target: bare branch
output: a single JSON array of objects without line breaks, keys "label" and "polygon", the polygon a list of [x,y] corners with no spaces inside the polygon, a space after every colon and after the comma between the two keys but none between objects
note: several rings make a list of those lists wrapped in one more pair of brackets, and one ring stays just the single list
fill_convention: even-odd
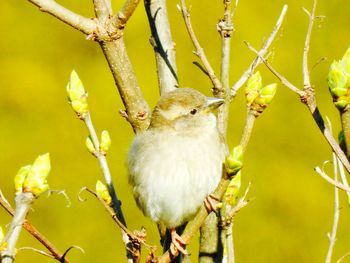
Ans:
[{"label": "bare branch", "polygon": [[309,12],[305,9],[304,10],[307,14],[309,17],[309,23],[307,32],[304,46],[303,59],[303,72],[304,84],[304,88],[310,87],[311,86],[310,79],[310,73],[308,67],[308,55],[310,44],[312,30],[315,18],[315,12],[316,8],[317,0],[314,0],[313,5],[313,7],[311,13]]},{"label": "bare branch", "polygon": [[[218,129],[225,141],[226,141],[228,120],[229,116],[230,95],[229,76],[230,62],[231,40],[234,29],[232,20],[231,5],[231,0],[224,0],[224,11],[223,18],[217,23],[217,28],[221,36],[221,74],[220,78],[222,85],[222,90],[215,89],[213,90],[215,95],[225,100],[225,103],[219,107],[218,112],[218,122],[217,120]],[[238,0],[235,1],[234,11],[237,8]]]},{"label": "bare branch", "polygon": [[173,42],[169,23],[166,2],[166,0],[161,0],[155,1],[149,0],[145,0],[144,4],[148,19],[152,35],[150,41],[154,49],[156,61],[158,81],[160,94],[164,94],[165,93],[173,90],[178,87],[178,81],[176,61],[175,46],[174,42]]},{"label": "bare branch", "polygon": [[284,85],[291,90],[296,93],[300,96],[305,96],[305,92],[304,92],[299,89],[294,85],[287,80],[284,76],[279,73],[271,66],[266,59],[262,57],[259,53],[250,43],[246,42],[245,43],[248,48],[256,54],[266,66],[281,82]]},{"label": "bare branch", "polygon": [[23,193],[25,192],[21,192],[16,195],[16,209],[8,232],[3,241],[7,243],[5,250],[1,252],[2,263],[11,263],[14,261],[16,253],[16,245],[26,216],[33,203],[36,198],[31,192]]},{"label": "bare branch", "polygon": [[222,84],[218,78],[216,77],[215,73],[208,60],[205,54],[203,49],[200,45],[198,40],[194,32],[191,21],[190,16],[190,14],[187,9],[185,0],[181,0],[181,7],[179,8],[183,17],[186,27],[192,42],[196,50],[195,53],[200,59],[203,63],[204,67],[208,73],[210,79],[213,85],[215,90],[220,91],[222,90]]},{"label": "bare branch", "polygon": [[341,183],[338,182],[331,178],[320,169],[320,167],[315,167],[315,169],[314,170],[324,179],[331,184],[340,189],[347,192],[350,192],[350,188],[348,187],[347,187]]},{"label": "bare branch", "polygon": [[[32,225],[27,221],[29,220],[25,220],[23,224],[23,226],[26,230],[28,232],[33,236],[42,244],[47,248],[57,261],[65,263],[69,263],[68,259],[63,258],[63,254],[57,250],[57,248],[43,235]],[[14,211],[12,207],[9,205],[7,201],[0,196],[0,205],[12,216],[14,215]]]},{"label": "bare branch", "polygon": [[125,26],[128,21],[134,12],[140,1],[141,0],[126,0],[124,4],[120,10],[118,12],[112,19],[113,23],[117,29],[124,29]]},{"label": "bare branch", "polygon": [[246,122],[246,123],[240,143],[243,149],[243,151],[246,151],[247,146],[250,139],[254,124],[256,117],[252,111],[250,109],[247,115]]},{"label": "bare branch", "polygon": [[350,256],[350,252],[348,252],[346,253],[336,261],[336,263],[340,263],[346,258]]},{"label": "bare branch", "polygon": [[[334,211],[333,222],[332,231],[329,237],[329,241],[330,241],[328,250],[325,263],[331,263],[332,255],[334,247],[336,241],[336,237],[339,219],[340,210],[339,203],[339,191],[337,187],[335,185],[334,200]],[[337,156],[333,153],[333,157],[334,177],[334,181],[337,182],[338,173],[337,164],[338,164],[337,160],[338,160]]]},{"label": "bare branch", "polygon": [[98,19],[103,23],[106,23],[112,14],[112,11],[111,4],[110,0],[93,0],[95,14]]},{"label": "bare branch", "polygon": [[264,43],[263,46],[259,52],[257,52],[258,55],[243,74],[239,80],[232,86],[231,91],[231,97],[235,96],[237,92],[243,85],[252,74],[258,65],[262,62],[261,59],[262,58],[267,54],[268,50],[274,39],[281,26],[287,11],[288,7],[287,5],[284,5],[282,9],[281,13],[270,35]]},{"label": "bare branch", "polygon": [[143,96],[139,86],[128,55],[123,38],[120,38],[113,41],[108,41],[100,43],[105,56],[108,62],[120,95],[124,105],[127,119],[132,126],[134,131],[137,133],[142,131],[149,127],[150,117],[151,116],[149,107]]},{"label": "bare branch", "polygon": [[[339,170],[340,177],[344,186],[347,186],[345,187],[350,188],[346,176],[343,165],[339,159],[338,157],[337,159]],[[346,192],[346,193],[348,197],[348,204],[350,204],[350,192]]]},{"label": "bare branch", "polygon": [[[291,84],[287,79],[280,74],[263,58],[259,55],[263,62],[274,75],[287,87],[300,96],[301,100],[308,108],[320,130],[324,136],[328,143],[336,154],[348,172],[350,173],[350,164],[345,154],[339,146],[329,129],[325,126],[323,118],[316,104],[313,88],[310,85],[307,89],[303,90],[298,89],[295,85]],[[248,45],[251,50],[258,54],[255,49]]]},{"label": "bare branch", "polygon": [[60,5],[53,0],[27,0],[40,8],[41,11],[48,13],[54,16],[65,23],[77,29],[87,35],[89,35],[97,31],[97,26],[96,22],[91,19],[82,16],[71,11]]}]

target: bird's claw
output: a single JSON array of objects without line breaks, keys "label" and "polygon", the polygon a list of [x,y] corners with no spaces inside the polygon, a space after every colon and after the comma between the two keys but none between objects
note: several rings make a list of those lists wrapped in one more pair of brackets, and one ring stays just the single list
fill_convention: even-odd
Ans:
[{"label": "bird's claw", "polygon": [[177,234],[175,229],[174,229],[172,230],[171,231],[171,237],[172,241],[170,247],[170,251],[171,255],[175,256],[179,254],[177,253],[180,252],[185,255],[189,255],[188,250],[187,252],[186,247],[187,243],[183,240],[183,238]]},{"label": "bird's claw", "polygon": [[209,194],[204,200],[204,205],[208,213],[215,212],[215,213],[217,212],[221,205],[220,200],[218,197],[213,194]]}]

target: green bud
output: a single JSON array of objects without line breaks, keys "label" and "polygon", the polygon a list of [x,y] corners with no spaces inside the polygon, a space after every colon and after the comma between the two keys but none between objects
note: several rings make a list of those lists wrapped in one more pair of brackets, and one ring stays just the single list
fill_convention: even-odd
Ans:
[{"label": "green bud", "polygon": [[101,135],[100,146],[100,152],[105,155],[109,149],[111,144],[111,139],[109,134],[107,130],[103,130]]},{"label": "green bud", "polygon": [[277,89],[277,84],[275,83],[271,83],[273,84],[270,84],[261,89],[261,90],[258,97],[255,99],[255,103],[262,107],[265,107],[270,104],[275,94]]},{"label": "green bud", "polygon": [[102,199],[109,205],[110,205],[112,201],[111,196],[110,196],[107,188],[102,182],[98,180],[96,184],[96,191],[98,196]]},{"label": "green bud", "polygon": [[334,105],[340,110],[344,109],[350,102],[348,98],[343,98],[345,99],[339,99],[333,103],[335,104]]},{"label": "green bud", "polygon": [[341,64],[337,61],[333,61],[332,65],[331,63],[330,69],[328,75],[328,83],[329,89],[333,97],[336,96],[342,96],[346,94],[347,93],[347,89],[346,85],[347,81],[347,77]]},{"label": "green bud", "polygon": [[92,141],[91,137],[89,135],[86,139],[85,143],[86,147],[90,153],[94,155],[96,154],[96,150]]},{"label": "green bud", "polygon": [[259,95],[259,92],[262,86],[262,79],[259,71],[249,77],[246,88],[246,96],[247,104],[250,105],[254,102],[255,98]]},{"label": "green bud", "polygon": [[87,112],[88,112],[87,95],[82,82],[76,72],[73,70],[71,73],[69,82],[67,85],[67,90],[69,103],[70,103],[74,111],[81,117]]},{"label": "green bud", "polygon": [[44,192],[48,189],[47,178],[51,168],[50,162],[50,158],[49,153],[45,154],[37,157],[33,164],[32,165],[23,183],[23,191],[26,192],[30,192],[37,196]]},{"label": "green bud", "polygon": [[30,169],[31,169],[31,165],[28,165],[21,167],[14,178],[15,190],[16,193],[22,192],[23,190],[23,184],[28,174]]},{"label": "green bud", "polygon": [[234,206],[241,187],[241,172],[239,171],[231,180],[224,195],[224,199],[225,203],[230,204],[228,205]]},{"label": "green bud", "polygon": [[243,149],[241,145],[239,145],[234,148],[231,153],[227,156],[225,160],[225,164],[226,172],[230,175],[234,175],[236,174],[242,169],[243,165]]}]

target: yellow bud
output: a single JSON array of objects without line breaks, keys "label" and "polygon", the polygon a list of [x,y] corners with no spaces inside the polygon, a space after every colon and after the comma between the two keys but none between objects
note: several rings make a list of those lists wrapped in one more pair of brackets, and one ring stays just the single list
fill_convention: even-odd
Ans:
[{"label": "yellow bud", "polygon": [[246,88],[246,98],[248,106],[250,106],[258,95],[260,90],[262,87],[262,79],[259,71],[249,77]]},{"label": "yellow bud", "polygon": [[89,135],[86,139],[85,143],[86,147],[90,153],[92,153],[94,155],[96,154],[96,150],[90,136]]},{"label": "yellow bud", "polygon": [[227,173],[231,175],[235,175],[236,174],[242,169],[243,165],[243,148],[239,145],[234,148],[230,154],[226,157],[225,162],[225,168]]},{"label": "yellow bud", "polygon": [[107,130],[103,130],[101,136],[100,147],[100,151],[102,154],[106,154],[110,147],[111,143],[111,139],[109,134]]},{"label": "yellow bud", "polygon": [[112,201],[111,196],[110,196],[107,188],[102,182],[98,180],[96,184],[96,191],[98,196],[102,199],[109,205],[110,205]]},{"label": "yellow bud", "polygon": [[31,167],[31,165],[27,165],[22,167],[21,167],[14,178],[15,190],[16,193],[24,191],[23,190],[23,184],[28,174]]},{"label": "yellow bud", "polygon": [[73,70],[71,73],[69,82],[67,86],[68,99],[73,109],[78,115],[79,116],[83,116],[88,110],[87,97],[87,93],[86,93],[82,82],[76,72]]},{"label": "yellow bud", "polygon": [[38,156],[35,160],[30,169],[23,183],[23,191],[26,192],[30,192],[37,196],[44,192],[48,189],[47,178],[51,168],[50,162],[50,158],[49,153],[46,153],[46,154]]},{"label": "yellow bud", "polygon": [[342,94],[346,94],[347,87],[346,86],[347,81],[347,77],[345,73],[341,64],[337,61],[333,61],[332,65],[331,63],[330,69],[328,75],[328,81],[329,89],[333,97],[336,96],[338,97],[344,95]]},{"label": "yellow bud", "polygon": [[271,103],[272,99],[273,99],[277,89],[277,84],[275,83],[271,83],[273,84],[270,84],[261,89],[259,96],[256,97],[255,102],[257,104],[261,107],[265,107]]}]

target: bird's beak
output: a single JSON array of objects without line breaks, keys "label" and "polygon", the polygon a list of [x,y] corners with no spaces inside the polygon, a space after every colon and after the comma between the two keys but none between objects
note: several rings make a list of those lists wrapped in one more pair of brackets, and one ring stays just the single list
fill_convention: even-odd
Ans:
[{"label": "bird's beak", "polygon": [[206,108],[210,111],[217,109],[218,107],[224,103],[224,99],[211,97],[207,97],[207,103]]}]

